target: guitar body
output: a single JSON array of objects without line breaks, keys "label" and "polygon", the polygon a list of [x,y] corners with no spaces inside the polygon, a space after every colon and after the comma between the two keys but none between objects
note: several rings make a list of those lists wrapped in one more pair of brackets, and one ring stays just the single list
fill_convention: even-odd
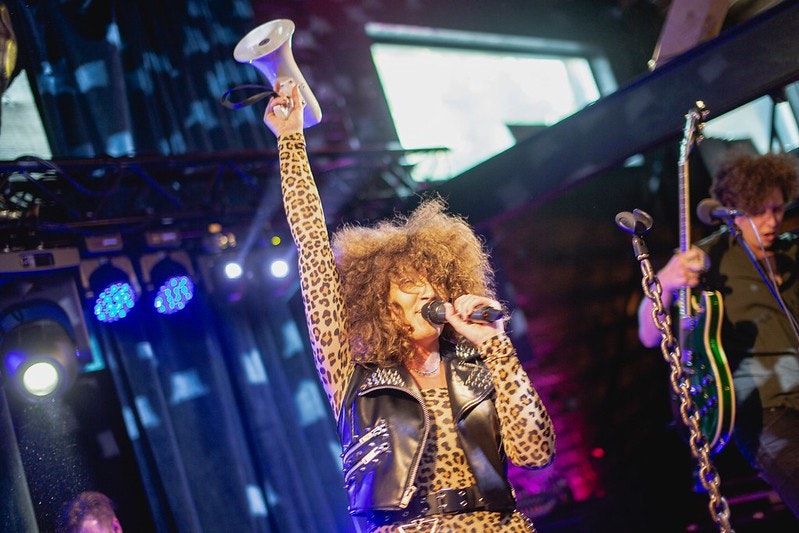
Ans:
[{"label": "guitar body", "polygon": [[735,394],[729,365],[720,340],[721,326],[723,314],[723,301],[719,291],[704,291],[691,295],[692,320],[684,337],[684,345],[682,349],[683,367],[690,385],[690,394],[695,405],[700,414],[700,425],[703,435],[708,442],[711,453],[718,453],[729,441],[735,423]]}]

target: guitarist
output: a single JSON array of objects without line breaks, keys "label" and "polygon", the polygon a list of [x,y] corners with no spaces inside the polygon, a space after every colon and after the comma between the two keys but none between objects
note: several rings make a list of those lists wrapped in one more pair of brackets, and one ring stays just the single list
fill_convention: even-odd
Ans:
[{"label": "guitarist", "polygon": [[[780,233],[786,206],[799,195],[799,175],[796,158],[785,154],[753,155],[735,153],[718,167],[709,190],[718,207],[703,215],[724,224],[715,233],[696,243],[683,253],[677,252],[657,274],[662,287],[662,302],[667,309],[674,303],[676,292],[685,287],[695,287],[720,293],[723,304],[720,341],[732,371],[735,394],[735,424],[732,436],[740,452],[779,495],[788,508],[799,518],[799,336],[795,320],[799,312],[799,234],[791,232]],[[638,311],[638,331],[641,342],[648,347],[659,346],[662,336],[652,319],[652,301],[644,297]]]}]

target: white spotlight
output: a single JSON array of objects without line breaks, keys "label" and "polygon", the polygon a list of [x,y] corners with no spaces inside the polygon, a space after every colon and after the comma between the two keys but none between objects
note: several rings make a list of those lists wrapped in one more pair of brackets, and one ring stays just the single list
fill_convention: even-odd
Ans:
[{"label": "white spotlight", "polygon": [[284,278],[288,275],[289,271],[289,267],[288,262],[282,259],[278,259],[271,262],[270,267],[270,272],[273,277],[280,279]]},{"label": "white spotlight", "polygon": [[243,271],[241,264],[234,261],[232,261],[225,264],[224,269],[225,276],[229,279],[233,280],[241,278]]}]

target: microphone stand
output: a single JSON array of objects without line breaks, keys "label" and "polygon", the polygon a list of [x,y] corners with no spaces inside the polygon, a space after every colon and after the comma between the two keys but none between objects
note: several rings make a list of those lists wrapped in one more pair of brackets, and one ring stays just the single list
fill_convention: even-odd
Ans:
[{"label": "microphone stand", "polygon": [[777,286],[775,280],[764,271],[752,250],[743,237],[740,229],[733,221],[734,217],[730,216],[726,222],[727,228],[739,244],[744,250],[754,267],[777,302],[778,305],[786,317],[799,344],[799,324],[794,316],[786,306],[780,294]]},{"label": "microphone stand", "polygon": [[692,456],[696,460],[699,481],[707,492],[709,497],[708,508],[711,518],[717,525],[721,533],[734,533],[730,521],[730,507],[720,491],[721,479],[712,461],[709,441],[704,435],[700,426],[702,414],[691,396],[691,386],[689,374],[682,364],[683,358],[680,344],[672,332],[670,312],[664,306],[662,300],[662,287],[649,258],[649,252],[643,237],[652,228],[653,220],[650,215],[635,208],[632,212],[619,212],[615,219],[618,226],[632,235],[632,244],[635,258],[639,261],[643,277],[641,286],[644,293],[652,302],[652,320],[662,335],[661,352],[670,368],[670,381],[672,392],[680,402],[679,409],[681,421],[688,428],[690,435],[688,441]]}]

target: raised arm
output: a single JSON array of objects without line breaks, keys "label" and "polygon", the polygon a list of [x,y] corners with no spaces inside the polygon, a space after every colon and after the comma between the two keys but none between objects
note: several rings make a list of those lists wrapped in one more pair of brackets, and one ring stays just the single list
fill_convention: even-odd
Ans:
[{"label": "raised arm", "polygon": [[335,416],[338,416],[342,395],[351,367],[350,349],[346,337],[345,314],[343,303],[340,276],[332,252],[321,202],[308,159],[302,121],[302,110],[304,106],[298,86],[294,86],[292,100],[297,103],[287,117],[274,111],[274,106],[290,104],[285,96],[274,97],[267,107],[265,122],[277,137],[278,145],[283,203],[292,236],[297,247],[300,279],[306,318],[316,369]]}]

